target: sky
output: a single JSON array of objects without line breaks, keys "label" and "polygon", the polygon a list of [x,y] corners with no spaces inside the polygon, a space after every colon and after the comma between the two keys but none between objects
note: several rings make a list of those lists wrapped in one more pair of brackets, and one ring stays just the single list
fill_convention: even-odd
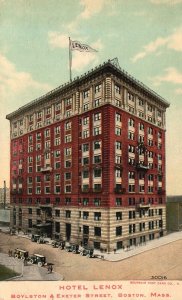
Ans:
[{"label": "sky", "polygon": [[0,0],[0,153],[0,188],[5,180],[9,186],[9,121],[5,119],[6,115],[23,105],[64,83],[69,81],[69,64],[68,37],[89,45],[99,51],[91,53],[81,53],[74,50],[72,68],[73,78],[110,59],[117,57],[121,68],[144,83],[170,102],[170,107],[167,111],[167,125],[166,140],[167,191],[168,195],[182,195],[182,140],[181,136],[182,128],[182,20],[182,0],[42,0]]}]

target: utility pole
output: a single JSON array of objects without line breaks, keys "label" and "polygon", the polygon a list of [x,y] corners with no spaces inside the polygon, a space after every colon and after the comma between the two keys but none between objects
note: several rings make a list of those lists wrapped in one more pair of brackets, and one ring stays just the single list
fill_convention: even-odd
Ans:
[{"label": "utility pole", "polygon": [[4,210],[6,207],[6,181],[4,181]]}]

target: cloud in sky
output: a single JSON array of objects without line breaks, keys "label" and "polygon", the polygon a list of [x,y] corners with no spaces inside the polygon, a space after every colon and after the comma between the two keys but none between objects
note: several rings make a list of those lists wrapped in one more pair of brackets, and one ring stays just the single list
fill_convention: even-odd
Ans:
[{"label": "cloud in sky", "polygon": [[182,88],[179,88],[175,90],[175,93],[178,95],[182,95]]},{"label": "cloud in sky", "polygon": [[52,31],[50,32],[48,32],[48,41],[52,48],[68,48],[69,46],[69,39],[68,39],[69,37],[65,34],[59,33],[61,32]]},{"label": "cloud in sky", "polygon": [[[180,73],[177,69],[173,67],[168,67],[170,68],[165,69],[165,73],[163,75],[157,76],[152,79],[154,85],[158,86],[159,85],[164,82],[166,82],[174,84],[182,84],[182,73]],[[178,92],[182,91],[182,89],[178,89]]]},{"label": "cloud in sky", "polygon": [[[6,114],[10,113],[13,110],[24,104],[28,101],[27,97],[35,97],[40,95],[40,93],[45,93],[49,91],[52,87],[48,84],[39,82],[33,79],[32,75],[28,72],[18,71],[15,65],[4,55],[0,52],[0,97],[1,95],[0,102],[0,112],[1,110],[0,118],[0,122],[1,126],[0,135],[1,148],[0,165],[3,172],[3,178],[9,178],[9,169],[7,164],[9,160],[9,123],[5,120]],[[18,107],[15,108],[15,102]]]},{"label": "cloud in sky", "polygon": [[81,14],[80,15],[81,18],[86,19],[87,19],[98,13],[103,9],[105,4],[106,4],[107,1],[105,0],[80,0],[80,3],[83,8],[83,10]]},{"label": "cloud in sky", "polygon": [[159,49],[162,47],[166,46],[169,50],[170,49],[177,51],[182,51],[182,27],[181,27],[177,29],[172,33],[172,34],[166,37],[159,37],[154,41],[151,42],[143,47],[143,51],[140,52],[135,55],[132,59],[132,60],[134,63],[139,60],[152,53],[154,53]]},{"label": "cloud in sky", "polygon": [[[97,55],[97,53],[87,53],[76,51],[72,51],[72,69],[75,70],[83,70],[86,66],[95,61],[95,62],[99,60],[96,59]],[[57,32],[49,32],[48,35],[49,44],[50,44],[52,48],[64,48],[68,49],[69,45],[69,43],[68,36],[64,34]],[[100,50],[104,47],[103,46],[101,39],[99,39],[93,43],[90,44],[88,43],[93,49]],[[80,40],[80,38],[76,39],[78,40],[82,43],[86,43],[84,41]]]},{"label": "cloud in sky", "polygon": [[151,3],[159,5],[161,4],[174,5],[180,3],[182,3],[182,0],[150,0]]},{"label": "cloud in sky", "polygon": [[33,79],[30,73],[25,72],[21,71],[17,71],[16,66],[6,58],[6,56],[0,53],[0,88],[1,102],[0,100],[1,105],[5,104],[5,103],[10,105],[10,102],[17,98],[21,99],[21,95],[26,94],[27,94],[28,89],[30,92],[32,89],[38,92],[39,93],[44,93],[48,91],[52,88],[49,84],[39,82]]}]

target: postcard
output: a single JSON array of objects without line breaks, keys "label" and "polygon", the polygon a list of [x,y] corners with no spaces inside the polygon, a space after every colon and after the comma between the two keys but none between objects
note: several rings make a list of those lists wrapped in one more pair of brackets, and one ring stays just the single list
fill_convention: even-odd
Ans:
[{"label": "postcard", "polygon": [[181,111],[182,78],[181,55],[182,27],[181,22],[182,0],[78,0],[0,0],[1,43],[0,48],[0,167],[0,300],[25,299],[131,299],[180,299],[181,289],[182,194],[181,189]]}]

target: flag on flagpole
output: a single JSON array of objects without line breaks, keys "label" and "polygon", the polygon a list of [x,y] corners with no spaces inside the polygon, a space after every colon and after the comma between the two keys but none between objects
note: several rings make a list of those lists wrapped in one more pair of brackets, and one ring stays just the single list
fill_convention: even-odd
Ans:
[{"label": "flag on flagpole", "polygon": [[79,41],[74,41],[70,40],[70,48],[73,52],[73,50],[77,50],[81,52],[96,52],[98,51],[94,49],[88,45],[80,43]]},{"label": "flag on flagpole", "polygon": [[71,71],[72,67],[72,51],[76,50],[82,52],[99,52],[88,45],[84,44],[83,44],[78,41],[72,41],[69,36],[69,65],[70,77],[70,81],[72,81],[72,69]]}]

